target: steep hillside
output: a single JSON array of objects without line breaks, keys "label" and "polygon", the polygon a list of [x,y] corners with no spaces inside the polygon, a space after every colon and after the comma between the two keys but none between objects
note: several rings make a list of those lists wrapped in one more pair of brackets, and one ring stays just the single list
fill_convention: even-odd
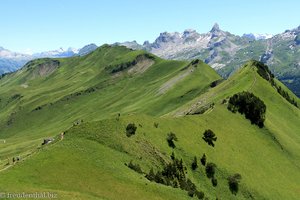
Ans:
[{"label": "steep hillside", "polygon": [[[0,80],[1,90],[1,139],[5,139],[6,143],[1,143],[1,163],[6,170],[0,171],[0,190],[6,192],[51,192],[61,199],[190,199],[189,195],[203,195],[209,199],[298,199],[300,181],[300,137],[299,132],[300,100],[273,76],[266,66],[256,61],[250,61],[229,79],[224,81],[209,67],[198,59],[191,62],[165,61],[143,51],[133,51],[124,47],[111,47],[106,45],[86,56],[77,58],[36,60],[28,64],[19,72],[6,76]],[[230,97],[243,90],[252,93],[266,104],[264,127],[260,128],[238,113],[233,113],[227,109]],[[168,165],[174,171],[174,163],[182,159],[181,178],[167,178],[166,171]],[[236,196],[228,187],[228,178],[237,173],[242,176]],[[209,129],[213,131],[217,137],[213,147],[204,141],[203,133]],[[216,166],[214,177],[218,182],[214,187],[205,169],[214,162]],[[41,139],[47,136],[55,137],[51,144],[40,146]],[[11,158],[21,154],[21,160],[13,163]],[[200,158],[206,154],[206,166],[201,165]],[[154,180],[149,178],[151,169],[156,173]],[[196,168],[192,169],[193,162],[195,155],[198,164]],[[7,155],[11,163],[7,165]],[[59,135],[64,130],[64,136]],[[136,126],[136,131],[131,129]]]},{"label": "steep hillside", "polygon": [[[190,199],[186,191],[150,181],[144,177],[152,167],[155,171],[161,170],[166,163],[172,162],[170,155],[174,152],[175,157],[182,160],[187,169],[187,176],[208,199],[234,199],[297,199],[298,195],[300,175],[299,170],[300,165],[299,148],[300,139],[299,134],[299,109],[282,98],[267,80],[263,79],[257,72],[256,62],[251,61],[229,80],[218,85],[196,99],[195,102],[205,99],[207,103],[214,103],[214,107],[203,114],[175,117],[153,117],[145,115],[125,114],[96,122],[85,122],[66,131],[63,141],[56,137],[57,142],[38,150],[37,154],[21,163],[17,163],[13,168],[1,173],[1,178],[6,184],[0,187],[1,191],[50,191],[57,194],[62,199],[158,199]],[[235,114],[227,110],[227,105],[223,100],[236,93],[243,90],[251,91],[265,102],[267,109],[265,127],[260,128],[252,124],[240,114]],[[217,167],[215,177],[218,181],[218,185],[214,188],[205,174],[205,168],[199,161],[204,152],[207,157],[207,162],[214,162]],[[239,173],[242,177],[239,191],[236,196],[230,192],[226,178],[235,173]],[[209,146],[201,137],[205,129],[212,129],[217,135],[217,140],[214,147]],[[130,137],[126,137],[126,126],[130,123],[135,123],[137,127],[136,133]],[[178,139],[175,143],[175,149],[168,146],[167,135],[171,132],[175,133]],[[131,162],[139,165],[144,173],[140,174],[126,166]],[[198,158],[198,168],[192,171],[191,167],[194,155]],[[193,103],[189,103],[178,110],[194,109]],[[182,112],[175,112],[176,116]]]}]

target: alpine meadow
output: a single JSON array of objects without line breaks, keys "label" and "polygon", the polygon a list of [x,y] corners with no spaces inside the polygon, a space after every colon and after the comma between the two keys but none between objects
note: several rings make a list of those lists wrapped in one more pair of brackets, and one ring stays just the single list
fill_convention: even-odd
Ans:
[{"label": "alpine meadow", "polygon": [[[299,116],[299,99],[282,84],[274,78],[266,79],[262,75],[273,77],[265,65],[256,61],[249,61],[228,80],[224,80],[211,68],[200,60],[194,60],[190,62],[165,60],[143,51],[134,51],[124,47],[104,45],[86,56],[61,59],[40,59],[29,62],[20,71],[1,77],[1,136],[5,143],[1,143],[1,191],[54,191],[63,199],[182,199],[197,198],[244,199],[254,198],[261,199],[297,199],[300,176],[299,171],[300,155]],[[229,105],[231,97],[241,92],[252,94],[266,105],[263,127],[257,125],[238,112],[230,112]],[[168,166],[180,159],[184,177],[178,177],[178,172],[168,172]],[[216,135],[217,139],[212,146],[203,139],[204,132],[209,129]],[[230,189],[229,178],[235,174],[240,174],[237,191]],[[208,163],[215,163],[213,179],[208,177],[206,170]],[[41,145],[44,138],[53,138],[53,142]],[[279,86],[294,104],[278,92]],[[133,124],[134,130],[128,135],[128,124]],[[200,165],[200,160],[204,153],[206,157],[206,163]],[[167,137],[171,132],[175,137],[175,141]],[[151,169],[155,178],[147,178]],[[245,105],[240,102],[240,106],[252,106],[247,100]],[[213,186],[211,179],[217,180],[217,185]],[[197,166],[193,170],[194,156]],[[175,144],[170,146],[169,139]]]},{"label": "alpine meadow", "polygon": [[[153,43],[145,42],[142,46],[135,41],[110,43],[109,37],[100,45],[91,44],[79,49],[72,49],[29,54],[15,53],[0,47],[0,199],[127,200],[190,200],[194,199],[215,200],[300,200],[300,110],[299,87],[300,27],[275,35],[257,35],[251,34],[240,36],[222,31],[216,23],[210,32],[201,35],[190,29],[182,33],[162,33]],[[89,27],[96,20],[107,20],[112,39],[117,35],[126,35],[129,28],[137,30],[136,22],[146,21],[138,28],[146,30],[147,15],[156,19],[160,16],[172,15],[171,8],[183,16],[175,27],[186,20],[184,8],[175,7],[179,1],[166,7],[166,13],[153,13],[155,7],[141,7],[133,12],[129,6],[132,2],[120,9],[122,2],[108,12],[129,12],[122,16],[118,15],[118,24],[112,16],[103,17],[108,11],[98,10],[102,5],[95,3],[95,8],[81,3],[69,5],[75,11],[64,13],[61,23],[54,15],[57,27],[47,43],[76,38],[75,25],[93,32],[100,29]],[[55,26],[45,17],[45,25],[40,25],[40,37]],[[47,11],[32,10],[29,5],[25,8],[33,12],[23,16],[26,20],[31,15],[35,21],[38,12],[42,17]],[[58,10],[63,8],[66,3],[48,3],[41,3],[50,10],[56,5]],[[86,21],[71,18],[76,10]],[[154,24],[172,24],[167,18]],[[92,37],[92,33],[80,32],[83,38]],[[73,35],[63,36],[65,30],[72,30]],[[30,38],[25,30],[23,41]],[[126,25],[128,29],[117,32]],[[189,7],[193,16],[195,10]],[[203,16],[209,11],[203,9]],[[32,44],[39,44],[31,39]],[[58,31],[62,38],[56,36]]]}]

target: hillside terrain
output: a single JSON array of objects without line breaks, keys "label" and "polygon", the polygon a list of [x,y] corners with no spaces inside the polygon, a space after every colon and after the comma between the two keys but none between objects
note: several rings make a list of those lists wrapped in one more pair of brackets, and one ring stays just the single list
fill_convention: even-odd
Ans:
[{"label": "hillside terrain", "polygon": [[[143,50],[134,50],[121,46],[103,45],[85,56],[65,58],[47,58],[30,61],[17,72],[5,75],[0,80],[0,192],[50,192],[56,194],[61,199],[242,199],[298,199],[300,181],[300,121],[299,98],[278,80],[274,76],[263,63],[252,60],[247,62],[227,80],[223,80],[212,68],[200,60],[184,61],[165,60]],[[263,126],[258,126],[243,115],[229,110],[234,95],[243,92],[252,95],[266,107],[262,114]],[[209,130],[216,135],[212,143],[204,134]],[[44,139],[50,139],[50,143],[45,143]],[[207,160],[203,164],[204,153]],[[247,108],[254,104],[246,104]],[[254,105],[250,110],[258,108]]]}]

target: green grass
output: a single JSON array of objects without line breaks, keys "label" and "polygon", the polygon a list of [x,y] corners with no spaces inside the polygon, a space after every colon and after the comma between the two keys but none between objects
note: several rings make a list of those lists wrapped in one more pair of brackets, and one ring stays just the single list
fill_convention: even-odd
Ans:
[{"label": "green grass", "polygon": [[[22,192],[51,191],[57,193],[61,199],[190,199],[185,191],[150,182],[144,176],[129,169],[125,164],[131,161],[140,165],[144,172],[148,172],[152,167],[156,170],[162,169],[163,163],[169,162],[172,151],[166,140],[167,134],[172,131],[179,138],[174,151],[176,157],[182,158],[187,168],[187,175],[209,199],[267,199],[297,199],[299,195],[300,175],[299,171],[300,163],[300,110],[282,98],[271,84],[257,74],[255,66],[250,62],[229,79],[213,88],[208,87],[211,82],[220,78],[213,69],[201,62],[195,66],[186,67],[190,63],[179,61],[168,61],[154,57],[154,64],[142,74],[131,74],[126,71],[120,73],[116,77],[104,68],[108,66],[113,66],[117,63],[128,62],[146,52],[140,51],[132,51],[123,47],[110,47],[105,45],[87,56],[59,60],[61,65],[54,73],[46,77],[39,77],[29,80],[30,74],[25,68],[0,80],[0,125],[0,138],[6,140],[5,144],[0,143],[0,169],[7,163],[7,159],[19,155],[25,159],[4,171],[0,172],[0,191],[9,192]],[[223,100],[238,92],[247,90],[253,93],[265,102],[267,107],[265,127],[261,129],[254,125],[242,115],[227,110],[227,104],[222,104]],[[204,167],[200,165],[199,159],[204,152],[207,156],[207,162],[216,162],[218,185],[215,189],[206,175]],[[242,177],[239,193],[235,196],[230,193],[226,178],[235,173],[240,173]],[[208,146],[201,138],[205,129],[212,129],[218,137],[215,148]],[[56,143],[39,148],[43,138],[57,135],[66,130],[65,138],[61,142],[56,136]],[[185,112],[214,103],[214,107],[202,115],[184,116]],[[135,123],[138,128],[136,134],[128,139],[125,130],[127,123]],[[194,156],[198,158],[199,167],[195,172],[190,169]],[[161,87],[170,82],[174,83],[165,92],[160,92]],[[22,99],[9,101],[14,94],[22,94]],[[73,121],[84,120],[80,125],[72,126]],[[288,93],[300,104],[299,100],[293,93]],[[95,92],[83,92],[89,88],[94,88]],[[44,60],[37,60],[32,69],[36,66]],[[277,82],[284,90],[289,91],[281,83]],[[154,123],[159,123],[158,128],[154,128]],[[26,83],[28,88],[19,86]],[[188,72],[187,76],[177,79]],[[40,105],[42,109],[34,111]],[[6,123],[11,119],[11,125]],[[118,120],[118,113],[122,114]]]}]

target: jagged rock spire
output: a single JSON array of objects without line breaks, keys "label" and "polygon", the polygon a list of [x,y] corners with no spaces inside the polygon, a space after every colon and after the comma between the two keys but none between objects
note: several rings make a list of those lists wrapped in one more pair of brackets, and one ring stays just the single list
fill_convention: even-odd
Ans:
[{"label": "jagged rock spire", "polygon": [[220,30],[218,23],[215,23],[210,32],[219,32]]}]

